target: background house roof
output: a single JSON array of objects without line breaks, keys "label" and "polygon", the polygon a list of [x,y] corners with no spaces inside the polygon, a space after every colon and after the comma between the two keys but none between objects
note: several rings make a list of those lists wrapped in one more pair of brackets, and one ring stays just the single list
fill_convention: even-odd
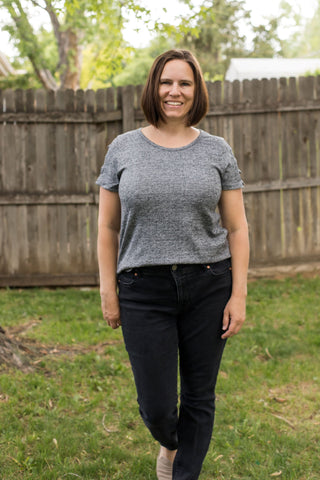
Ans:
[{"label": "background house roof", "polygon": [[235,80],[271,78],[290,77],[296,77],[304,75],[308,72],[313,72],[318,69],[320,70],[320,58],[315,59],[299,58],[286,59],[282,58],[232,58],[224,80],[232,81]]},{"label": "background house roof", "polygon": [[0,76],[7,76],[11,74],[14,74],[15,72],[14,68],[11,65],[7,57],[1,51],[0,53]]}]

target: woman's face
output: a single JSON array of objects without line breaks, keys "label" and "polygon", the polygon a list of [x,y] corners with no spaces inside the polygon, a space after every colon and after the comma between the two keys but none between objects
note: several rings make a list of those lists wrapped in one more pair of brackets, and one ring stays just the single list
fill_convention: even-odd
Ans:
[{"label": "woman's face", "polygon": [[182,60],[171,60],[165,64],[165,65],[160,78],[159,89],[160,105],[166,121],[180,122],[184,123],[185,119],[193,104],[194,98],[195,83],[194,76],[192,69],[188,63]]}]

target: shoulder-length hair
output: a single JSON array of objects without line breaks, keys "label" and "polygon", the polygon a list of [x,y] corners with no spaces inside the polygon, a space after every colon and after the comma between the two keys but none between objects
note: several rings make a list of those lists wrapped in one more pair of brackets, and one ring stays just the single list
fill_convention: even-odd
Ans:
[{"label": "shoulder-length hair", "polygon": [[160,122],[166,122],[160,105],[159,90],[160,78],[166,63],[172,60],[183,60],[189,64],[193,72],[195,85],[193,105],[187,115],[186,126],[196,125],[206,114],[208,110],[208,94],[206,86],[200,66],[197,60],[190,51],[181,49],[173,49],[165,52],[156,58],[149,73],[142,95],[141,102],[141,106],[146,118],[151,125],[158,126]]}]

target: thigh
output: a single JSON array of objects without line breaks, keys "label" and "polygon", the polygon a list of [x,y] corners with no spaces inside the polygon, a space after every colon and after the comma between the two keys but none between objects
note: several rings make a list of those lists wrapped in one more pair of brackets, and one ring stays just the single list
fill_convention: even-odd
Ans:
[{"label": "thigh", "polygon": [[145,405],[165,401],[171,403],[176,401],[177,377],[177,359],[178,345],[176,305],[172,281],[169,275],[144,275],[138,269],[118,275],[120,310],[123,336],[134,374],[139,403]]},{"label": "thigh", "polygon": [[212,395],[214,391],[217,375],[226,341],[221,339],[223,314],[225,306],[231,295],[232,279],[230,270],[227,265],[216,272],[209,269],[201,273],[190,283],[189,304],[179,322],[179,340],[180,362],[182,393],[187,391],[200,395],[206,391]]}]

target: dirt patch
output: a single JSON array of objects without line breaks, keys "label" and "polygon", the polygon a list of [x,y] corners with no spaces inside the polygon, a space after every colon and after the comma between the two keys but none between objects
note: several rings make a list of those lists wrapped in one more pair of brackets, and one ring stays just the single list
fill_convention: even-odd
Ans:
[{"label": "dirt patch", "polygon": [[33,320],[27,323],[9,328],[5,330],[0,327],[0,365],[15,368],[25,372],[32,372],[45,356],[54,356],[67,355],[71,356],[93,352],[102,355],[105,351],[105,347],[110,345],[119,344],[121,340],[114,340],[93,345],[83,345],[79,344],[73,345],[49,345],[43,344],[34,339],[22,336],[29,330],[40,322],[41,320]]},{"label": "dirt patch", "polygon": [[258,279],[265,278],[273,279],[277,280],[281,280],[285,278],[292,277],[300,275],[304,278],[312,278],[316,277],[320,275],[320,262],[311,262],[311,263],[288,265],[278,265],[261,267],[251,268],[249,270],[248,277],[249,281],[254,281]]},{"label": "dirt patch", "polygon": [[320,425],[320,413],[317,407],[320,400],[319,386],[314,383],[302,382],[298,384],[287,384],[280,387],[269,390],[269,397],[274,406],[273,411],[274,416],[281,416],[280,418],[285,419],[295,427],[300,427],[302,424],[304,429],[313,428],[316,426]]}]

